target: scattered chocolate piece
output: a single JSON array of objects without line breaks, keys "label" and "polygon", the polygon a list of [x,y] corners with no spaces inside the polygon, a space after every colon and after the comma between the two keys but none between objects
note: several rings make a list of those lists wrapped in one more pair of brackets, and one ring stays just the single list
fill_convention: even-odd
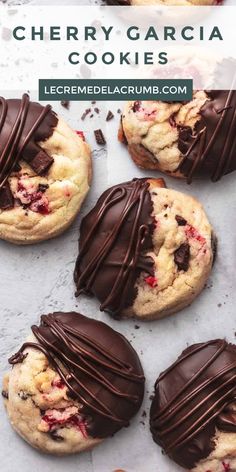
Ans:
[{"label": "scattered chocolate piece", "polygon": [[92,105],[96,104],[96,101],[92,101],[91,103]]},{"label": "scattered chocolate piece", "polygon": [[8,392],[4,390],[2,390],[2,393],[1,391],[3,398],[8,399],[9,397]]},{"label": "scattered chocolate piece", "polygon": [[61,106],[68,110],[70,107],[70,102],[65,100],[63,101],[61,101]]},{"label": "scattered chocolate piece", "polygon": [[42,150],[40,150],[36,156],[31,160],[30,160],[29,164],[31,167],[36,173],[36,174],[41,175],[45,173],[47,171],[54,161],[52,157],[51,157]]},{"label": "scattered chocolate piece", "polygon": [[97,107],[95,107],[94,110],[98,115],[100,112],[99,108]]},{"label": "scattered chocolate piece", "polygon": [[54,440],[59,442],[64,441],[64,438],[55,431],[52,431],[48,433],[50,437]]},{"label": "scattered chocolate piece", "polygon": [[117,112],[119,114],[121,114],[121,109],[118,109]]},{"label": "scattered chocolate piece", "polygon": [[8,181],[4,186],[0,188],[0,208],[3,210],[9,209],[14,207],[14,198],[10,188]]},{"label": "scattered chocolate piece", "polygon": [[94,130],[94,133],[96,141],[98,145],[105,145],[106,143],[106,141],[103,133],[101,129],[96,129],[98,130]]},{"label": "scattered chocolate piece", "polygon": [[38,187],[38,191],[44,193],[49,187],[49,185],[47,184],[39,184]]},{"label": "scattered chocolate piece", "polygon": [[189,267],[190,249],[190,247],[188,243],[184,243],[180,245],[180,246],[174,253],[174,260],[179,270],[187,271]]},{"label": "scattered chocolate piece", "polygon": [[91,111],[91,108],[89,108],[85,110],[81,117],[81,121],[82,119],[84,121],[87,116]]},{"label": "scattered chocolate piece", "polygon": [[113,115],[112,111],[109,110],[107,115],[106,120],[107,122],[113,119],[114,117],[114,113]]},{"label": "scattered chocolate piece", "polygon": [[139,325],[135,325],[134,327],[135,329],[139,329],[141,327]]},{"label": "scattered chocolate piece", "polygon": [[188,223],[187,222],[182,216],[178,215],[176,215],[175,218],[179,226],[184,226]]},{"label": "scattered chocolate piece", "polygon": [[93,118],[94,114],[92,113],[90,116],[90,118]]}]

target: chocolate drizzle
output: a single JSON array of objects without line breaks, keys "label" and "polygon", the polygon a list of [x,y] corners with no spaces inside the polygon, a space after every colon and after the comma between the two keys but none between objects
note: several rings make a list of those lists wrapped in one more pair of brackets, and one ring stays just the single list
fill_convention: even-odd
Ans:
[{"label": "chocolate drizzle", "polygon": [[187,177],[187,182],[191,183],[194,176],[199,175],[209,176],[213,182],[219,180],[222,176],[235,170],[236,168],[236,90],[223,91],[214,91],[206,92],[208,99],[200,110],[201,119],[196,123],[193,133],[191,127],[179,127],[179,139],[178,146],[184,157],[178,169]]},{"label": "chocolate drizzle", "polygon": [[136,295],[135,282],[142,271],[153,276],[153,260],[145,254],[152,249],[152,234],[154,227],[154,219],[152,215],[152,203],[148,189],[149,184],[147,179],[135,179],[132,181],[120,184],[113,187],[104,192],[93,209],[83,220],[80,228],[79,255],[77,259],[74,277],[77,288],[76,296],[82,293],[95,295],[101,302],[100,310],[105,310],[116,316],[125,308],[131,306]]},{"label": "chocolate drizzle", "polygon": [[190,469],[194,467],[200,460],[206,458],[214,449],[214,443],[213,439],[217,428],[224,431],[236,431],[236,416],[230,405],[236,400],[236,347],[223,340],[214,340],[205,343],[193,345],[185,350],[176,362],[160,376],[155,385],[155,394],[150,413],[150,425],[154,441],[158,443],[173,460],[181,466]]},{"label": "chocolate drizzle", "polygon": [[45,140],[50,137],[58,121],[56,115],[52,112],[50,104],[44,107],[37,103],[30,102],[28,95],[24,94],[22,99],[11,99],[7,100],[0,96],[0,208],[5,209],[13,206],[14,200],[7,181],[11,173],[20,169],[19,164],[20,159],[24,159],[39,176],[47,171],[53,162],[53,158],[47,155],[37,143]]},{"label": "chocolate drizzle", "polygon": [[138,410],[142,402],[144,390],[144,380],[143,371],[136,352],[125,338],[107,325],[74,312],[64,314],[60,312],[42,316],[40,327],[32,326],[32,330],[39,344],[26,341],[18,352],[9,359],[10,365],[22,362],[28,354],[23,352],[28,348],[34,348],[40,350],[48,359],[51,365],[58,373],[68,388],[70,396],[81,404],[81,414],[85,417],[87,430],[91,436],[102,438],[113,434],[124,426],[128,426],[129,421]]}]

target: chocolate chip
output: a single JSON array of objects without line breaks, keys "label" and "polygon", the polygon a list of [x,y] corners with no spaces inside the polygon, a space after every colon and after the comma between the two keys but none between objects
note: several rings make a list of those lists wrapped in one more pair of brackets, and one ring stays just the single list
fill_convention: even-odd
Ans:
[{"label": "chocolate chip", "polygon": [[61,101],[61,106],[68,110],[70,106],[70,102],[65,100],[63,101]]},{"label": "chocolate chip", "polygon": [[64,441],[64,438],[60,435],[55,432],[57,431],[52,431],[50,432],[49,433],[50,437],[55,441],[62,442],[60,441]]},{"label": "chocolate chip", "polygon": [[174,253],[174,259],[176,266],[177,264],[178,270],[180,270],[187,271],[189,267],[190,249],[190,247],[188,243],[184,243],[180,245],[180,246]]},{"label": "chocolate chip", "polygon": [[18,393],[18,395],[22,401],[23,399],[24,401],[28,399],[30,395],[23,391],[21,391]]},{"label": "chocolate chip", "polygon": [[106,143],[106,142],[105,138],[101,129],[96,129],[98,130],[94,130],[94,133],[96,141],[98,145],[105,145]]},{"label": "chocolate chip", "polygon": [[14,198],[10,188],[8,181],[4,186],[0,188],[0,208],[3,210],[9,209],[14,207]]},{"label": "chocolate chip", "polygon": [[39,184],[38,187],[38,192],[40,192],[44,193],[49,187],[49,185],[47,184]]},{"label": "chocolate chip", "polygon": [[109,110],[107,116],[106,115],[106,120],[107,122],[113,119],[114,117],[114,113],[113,115],[112,111]]},{"label": "chocolate chip", "polygon": [[1,391],[3,398],[8,399],[9,397],[8,392],[4,390],[2,390],[2,393]]},{"label": "chocolate chip", "polygon": [[45,173],[53,163],[54,159],[47,154],[42,150],[40,150],[38,154],[31,160],[30,160],[29,164],[34,171],[37,173],[35,174],[41,175]]},{"label": "chocolate chip", "polygon": [[176,215],[175,218],[179,226],[184,226],[188,223],[187,222],[182,216],[178,215]]}]

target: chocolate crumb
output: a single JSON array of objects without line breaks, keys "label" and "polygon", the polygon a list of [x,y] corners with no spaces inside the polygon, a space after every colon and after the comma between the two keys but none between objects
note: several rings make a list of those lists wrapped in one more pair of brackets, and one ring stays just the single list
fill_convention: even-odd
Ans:
[{"label": "chocolate crumb", "polygon": [[94,110],[98,115],[100,113],[100,109],[97,107],[95,107]]},{"label": "chocolate crumb", "polygon": [[113,115],[112,111],[109,110],[107,114],[106,119],[107,122],[113,119],[114,117],[114,113]]},{"label": "chocolate crumb", "polygon": [[184,226],[188,223],[187,222],[182,216],[178,215],[176,215],[175,218],[179,226]]},{"label": "chocolate crumb", "polygon": [[81,117],[81,121],[82,119],[84,121],[87,116],[91,111],[91,108],[89,108],[85,110]]},{"label": "chocolate crumb", "polygon": [[179,246],[179,247],[174,253],[174,261],[178,268],[178,270],[182,270],[186,272],[188,270],[189,266],[190,251],[190,247],[188,243],[184,243]]},{"label": "chocolate crumb", "polygon": [[106,143],[106,141],[103,133],[101,129],[96,129],[98,130],[94,130],[94,133],[96,141],[98,145],[105,145]]},{"label": "chocolate crumb", "polygon": [[121,109],[118,109],[117,112],[119,114],[121,114]]},{"label": "chocolate crumb", "polygon": [[96,101],[91,101],[91,103],[92,105],[96,104]]},{"label": "chocolate crumb", "polygon": [[94,114],[92,113],[90,116],[90,118],[93,118]]},{"label": "chocolate crumb", "polygon": [[146,411],[144,409],[141,416],[144,417],[148,416],[147,415]]},{"label": "chocolate crumb", "polygon": [[65,100],[63,101],[61,101],[61,106],[68,110],[70,107],[70,102]]},{"label": "chocolate crumb", "polygon": [[140,329],[140,326],[139,325],[135,325],[134,328],[136,329]]},{"label": "chocolate crumb", "polygon": [[2,390],[2,393],[1,391],[3,398],[8,399],[9,397],[8,392],[4,390]]},{"label": "chocolate crumb", "polygon": [[49,431],[49,436],[55,441],[62,442],[60,441],[64,441],[64,438],[60,435],[55,432],[57,431],[51,431],[50,433]]}]

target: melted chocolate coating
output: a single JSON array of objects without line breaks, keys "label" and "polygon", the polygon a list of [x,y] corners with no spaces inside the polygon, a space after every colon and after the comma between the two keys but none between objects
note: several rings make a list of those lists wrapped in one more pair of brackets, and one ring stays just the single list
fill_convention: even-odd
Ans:
[{"label": "melted chocolate coating", "polygon": [[208,99],[200,110],[200,119],[196,124],[193,133],[190,127],[179,127],[179,137],[178,146],[184,158],[178,169],[187,177],[188,184],[190,183],[195,175],[210,177],[212,181],[216,181],[226,174],[236,170],[236,91],[223,91],[216,91],[206,92]]},{"label": "melted chocolate coating", "polygon": [[80,251],[76,264],[74,278],[77,288],[76,296],[82,293],[95,295],[101,303],[100,309],[108,311],[112,315],[117,315],[125,308],[131,306],[136,295],[135,282],[142,271],[152,275],[154,262],[150,257],[146,256],[146,252],[152,248],[152,234],[154,227],[154,219],[151,215],[153,210],[150,195],[148,190],[149,186],[147,179],[134,179],[134,180],[114,186],[103,193],[95,206],[83,220],[81,225],[79,245]]},{"label": "melted chocolate coating", "polygon": [[138,411],[142,402],[144,391],[144,374],[138,356],[130,344],[122,335],[103,323],[74,312],[66,313],[57,312],[52,314],[42,316],[40,326],[32,326],[32,330],[39,344],[26,342],[16,354],[8,360],[12,364],[22,362],[27,355],[23,352],[28,346],[42,351],[48,359],[52,367],[56,370],[67,386],[71,397],[78,400],[81,405],[81,414],[85,419],[86,429],[92,437],[102,438],[112,435],[122,427],[129,425],[129,421]]},{"label": "melted chocolate coating", "polygon": [[30,102],[28,95],[24,94],[22,99],[12,99],[6,100],[0,96],[0,187],[1,191],[0,196],[0,207],[4,209],[12,207],[14,203],[13,197],[8,196],[10,189],[7,183],[7,180],[12,172],[19,169],[19,160],[24,159],[32,168],[37,174],[41,175],[47,171],[53,162],[53,158],[47,155],[37,143],[47,140],[51,135],[58,121],[57,116],[52,112],[50,104],[44,107],[38,103]]},{"label": "melted chocolate coating", "polygon": [[153,438],[176,463],[185,468],[191,469],[202,459],[207,458],[214,449],[213,439],[217,428],[223,431],[232,431],[236,433],[236,416],[231,407],[236,398],[236,346],[229,344],[224,340],[213,340],[209,342],[193,345],[186,349],[172,366],[160,375],[155,385],[155,395],[151,406],[150,417],[150,425]]}]

